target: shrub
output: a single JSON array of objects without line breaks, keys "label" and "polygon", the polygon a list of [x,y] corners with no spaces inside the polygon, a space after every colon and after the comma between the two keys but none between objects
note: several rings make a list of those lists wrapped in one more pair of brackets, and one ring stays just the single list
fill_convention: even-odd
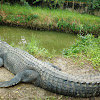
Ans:
[{"label": "shrub", "polygon": [[40,17],[38,15],[34,14],[35,15],[30,15],[25,18],[25,20],[26,20],[30,21],[34,19],[38,19]]},{"label": "shrub", "polygon": [[68,57],[72,57],[75,56],[79,57],[80,55],[80,57],[85,59],[91,61],[93,65],[96,69],[97,66],[100,71],[100,36],[99,38],[95,38],[91,35],[87,35],[85,36],[79,36],[79,40],[77,40],[75,44],[70,47],[69,49],[65,49],[63,50],[63,54]]}]

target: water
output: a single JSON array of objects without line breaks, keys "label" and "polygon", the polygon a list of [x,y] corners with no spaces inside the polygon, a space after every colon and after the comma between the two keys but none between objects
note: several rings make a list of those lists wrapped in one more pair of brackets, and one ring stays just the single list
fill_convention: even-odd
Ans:
[{"label": "water", "polygon": [[29,42],[27,41],[31,40],[32,37],[35,37],[35,39],[38,43],[40,47],[46,48],[49,52],[52,52],[52,50],[56,50],[56,54],[61,54],[61,51],[65,48],[67,48],[75,42],[75,39],[77,39],[77,36],[73,34],[68,34],[60,32],[56,32],[44,31],[35,31],[30,29],[20,28],[12,27],[4,26],[0,26],[0,39],[2,39],[10,44],[12,43],[19,44]]}]

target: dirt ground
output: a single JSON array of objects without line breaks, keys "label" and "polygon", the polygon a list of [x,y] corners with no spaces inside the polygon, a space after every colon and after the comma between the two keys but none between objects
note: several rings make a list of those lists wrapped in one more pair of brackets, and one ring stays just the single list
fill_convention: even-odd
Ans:
[{"label": "dirt ground", "polygon": [[[100,100],[100,97],[86,98],[75,98],[61,95],[55,94],[45,90],[38,87],[33,86],[35,85],[22,83],[20,84],[19,84],[13,87],[7,88],[0,88],[0,100]],[[62,71],[66,72],[70,74],[79,75],[84,75],[91,74],[100,73],[100,72],[94,70],[92,66],[91,67],[91,63],[84,61],[80,63],[80,61],[77,61],[77,64],[76,61],[72,61],[72,59],[68,59],[61,57],[59,58],[55,58],[51,60],[52,63],[58,66],[62,69]],[[13,78],[14,76],[14,75],[4,68],[0,68],[0,81],[7,81]]]}]

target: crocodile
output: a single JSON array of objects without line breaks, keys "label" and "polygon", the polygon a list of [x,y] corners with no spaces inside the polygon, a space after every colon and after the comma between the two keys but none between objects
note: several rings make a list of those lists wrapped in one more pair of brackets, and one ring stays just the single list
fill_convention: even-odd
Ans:
[{"label": "crocodile", "polygon": [[100,73],[99,73],[96,75],[80,76],[80,75],[75,76],[61,71],[59,67],[47,62],[44,62],[40,60],[29,54],[29,53],[18,48],[15,48],[10,45],[6,42],[0,40],[0,67],[4,67],[9,70],[9,71],[15,75],[12,79],[8,81],[0,82],[0,87],[8,87],[13,86],[17,84],[22,82],[25,83],[31,83],[36,86],[52,92],[57,94],[66,95],[64,96],[79,97],[85,97],[83,98],[89,97],[100,96]]}]

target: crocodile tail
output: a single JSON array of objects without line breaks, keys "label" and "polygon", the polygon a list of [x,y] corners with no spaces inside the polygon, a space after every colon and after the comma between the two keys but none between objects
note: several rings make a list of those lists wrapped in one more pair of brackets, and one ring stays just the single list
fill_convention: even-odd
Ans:
[{"label": "crocodile tail", "polygon": [[73,77],[76,79],[71,79],[69,74],[68,76],[67,74],[65,75],[59,71],[60,74],[54,73],[56,74],[51,74],[51,72],[46,73],[46,72],[43,73],[41,78],[43,78],[43,79],[40,83],[40,87],[41,87],[48,90],[53,92],[56,93],[68,96],[81,97],[89,97],[100,96],[100,82],[99,80],[95,80],[95,82],[90,81],[92,80],[88,81],[87,79],[87,81],[83,81],[83,79],[82,77],[80,81],[79,78],[80,77]]}]

